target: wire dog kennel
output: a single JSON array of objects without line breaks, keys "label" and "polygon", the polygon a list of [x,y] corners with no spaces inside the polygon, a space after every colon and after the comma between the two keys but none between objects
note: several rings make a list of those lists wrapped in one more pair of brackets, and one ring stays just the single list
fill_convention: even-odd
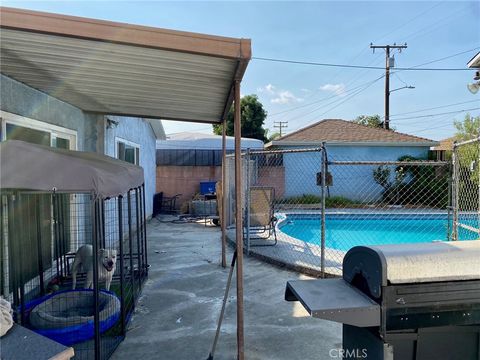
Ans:
[{"label": "wire dog kennel", "polygon": [[[56,341],[74,348],[76,359],[104,359],[109,357],[125,336],[127,323],[130,319],[143,284],[148,274],[145,205],[143,168],[102,155],[51,148],[18,141],[8,141],[0,144],[0,151],[2,170],[0,177],[1,191],[0,236],[0,294],[12,303],[16,322]],[[72,283],[76,277],[76,289]],[[86,285],[91,289],[82,289]]]}]

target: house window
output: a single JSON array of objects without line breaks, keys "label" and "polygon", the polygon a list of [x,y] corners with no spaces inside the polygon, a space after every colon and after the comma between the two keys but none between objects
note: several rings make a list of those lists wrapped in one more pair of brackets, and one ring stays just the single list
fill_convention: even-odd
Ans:
[{"label": "house window", "polygon": [[139,165],[140,153],[140,147],[138,144],[125,140],[117,138],[116,141],[116,157],[121,160],[137,165]]},{"label": "house window", "polygon": [[48,132],[25,127],[18,125],[10,123],[6,123],[5,128],[6,126],[5,140],[20,140],[36,144],[50,146],[51,142],[51,134]]},{"label": "house window", "polygon": [[[59,254],[55,244],[54,211],[51,196],[47,194],[38,196],[39,203],[33,202],[31,197],[26,196],[18,199],[19,203],[19,208],[23,209],[26,219],[22,224],[25,234],[29,235],[22,239],[24,248],[35,247],[37,254],[27,258],[21,265],[21,270],[24,280],[34,279],[38,271],[37,264],[37,258],[40,254],[45,267],[51,266],[54,261],[58,261],[58,257],[70,251],[75,251],[78,247],[81,224],[81,220],[76,215],[79,211],[78,206],[72,203],[73,195],[61,193],[58,196],[59,212],[57,216],[62,218],[64,229],[72,229],[62,234],[62,243],[63,253]],[[35,144],[65,149],[76,150],[77,146],[77,132],[75,131],[40,121],[24,117],[0,110],[0,141],[13,140],[18,140]],[[9,227],[15,228],[12,218],[8,216],[9,212],[5,211],[5,223]],[[42,248],[38,250],[35,236],[38,233],[42,234]],[[7,266],[13,268],[13,254],[8,250],[9,262]],[[8,233],[4,242],[8,244]],[[4,206],[4,199],[0,206]],[[41,226],[40,231],[37,224]]]},{"label": "house window", "polygon": [[77,145],[76,141],[77,137],[77,132],[73,130],[68,129],[36,120],[20,116],[10,113],[4,111],[0,111],[1,121],[1,132],[0,139],[1,141],[10,140],[19,140],[31,143],[48,146],[73,150],[77,150]]}]

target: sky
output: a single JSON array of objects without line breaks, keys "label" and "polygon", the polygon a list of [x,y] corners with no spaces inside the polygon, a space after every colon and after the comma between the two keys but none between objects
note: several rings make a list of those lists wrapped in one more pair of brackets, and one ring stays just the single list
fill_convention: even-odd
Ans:
[{"label": "sky", "polygon": [[[283,131],[291,132],[326,118],[353,119],[360,115],[384,115],[384,69],[340,68],[265,61],[256,58],[268,58],[323,63],[376,66],[384,68],[386,55],[380,48],[373,53],[370,44],[382,45],[407,43],[408,48],[394,54],[396,67],[406,68],[421,65],[425,68],[466,68],[466,64],[480,49],[480,1],[370,1],[319,1],[301,2],[278,1],[274,2],[260,1],[173,2],[153,1],[134,2],[128,1],[18,1],[2,0],[2,5],[7,6],[201,33],[252,39],[252,57],[242,83],[241,95],[257,94],[268,113],[265,127],[275,133],[274,122],[287,121],[289,126]],[[480,93],[472,95],[466,85],[473,82],[474,71],[405,71],[392,69],[390,80],[390,108],[391,126],[398,131],[437,140],[452,136],[455,132],[453,120],[462,120],[467,112],[474,116],[480,115]],[[184,131],[212,132],[211,125],[162,121],[167,134]],[[409,85],[416,88],[395,90]]]}]

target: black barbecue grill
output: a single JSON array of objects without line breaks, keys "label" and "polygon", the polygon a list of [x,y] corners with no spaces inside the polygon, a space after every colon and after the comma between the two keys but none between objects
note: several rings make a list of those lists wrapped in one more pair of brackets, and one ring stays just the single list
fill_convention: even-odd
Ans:
[{"label": "black barbecue grill", "polygon": [[289,301],[300,301],[312,317],[343,323],[343,351],[351,359],[359,358],[377,360],[455,360],[480,360],[480,241],[459,241],[377,246],[357,246],[346,253],[343,263],[343,278],[337,279],[287,281],[285,299]]}]

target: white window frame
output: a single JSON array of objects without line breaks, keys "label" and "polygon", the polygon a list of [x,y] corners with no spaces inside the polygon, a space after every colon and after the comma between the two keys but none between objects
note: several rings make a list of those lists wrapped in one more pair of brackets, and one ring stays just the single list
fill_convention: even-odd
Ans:
[{"label": "white window frame", "polygon": [[70,150],[78,150],[78,140],[77,131],[65,128],[37,120],[25,117],[15,114],[0,110],[1,125],[2,135],[1,141],[6,141],[6,127],[7,123],[41,131],[49,132],[51,136],[50,145],[51,147],[53,144],[53,139],[59,138],[68,139],[70,142]]},{"label": "white window frame", "polygon": [[119,143],[123,143],[132,147],[137,148],[139,149],[138,154],[139,158],[137,160],[137,151],[135,151],[135,165],[141,166],[140,165],[141,150],[142,151],[140,144],[115,136],[115,144],[114,155],[116,159],[119,159],[118,149],[118,145]]},{"label": "white window frame", "polygon": [[[1,133],[1,137],[0,141],[6,141],[6,129],[7,123],[10,124],[41,131],[44,131],[50,133],[50,146],[53,146],[54,139],[60,138],[69,140],[70,150],[77,150],[78,146],[78,140],[77,131],[65,128],[37,120],[0,110]],[[70,206],[70,212],[73,213],[72,218],[72,223],[78,225],[78,219],[76,215],[78,210],[76,205],[72,203]],[[74,245],[77,249],[79,240],[78,237],[78,233],[73,227],[71,234]],[[54,243],[52,240],[52,254],[54,250]],[[53,232],[53,223],[52,225],[52,234]]]}]

